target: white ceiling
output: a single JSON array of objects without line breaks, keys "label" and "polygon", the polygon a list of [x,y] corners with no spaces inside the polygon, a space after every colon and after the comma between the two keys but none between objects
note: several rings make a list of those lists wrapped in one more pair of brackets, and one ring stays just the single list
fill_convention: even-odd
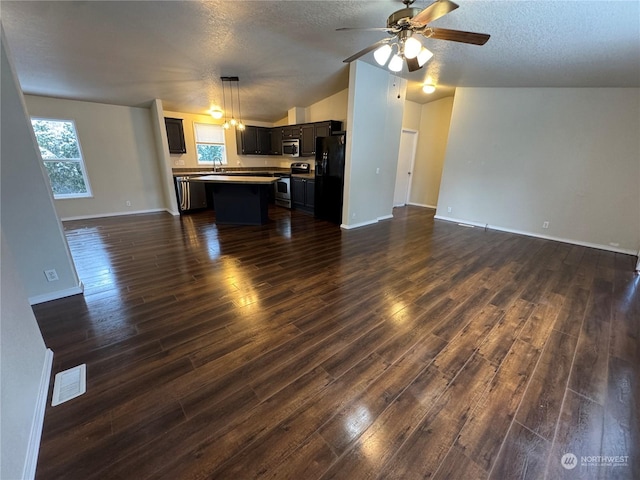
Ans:
[{"label": "white ceiling", "polygon": [[[147,105],[151,99],[162,98],[165,110],[204,113],[212,106],[223,102],[220,76],[239,76],[243,118],[274,122],[286,116],[288,108],[305,107],[348,86],[348,66],[341,61],[387,35],[383,32],[335,32],[336,27],[384,27],[388,15],[404,7],[399,0],[287,1],[74,1],[0,1],[1,19],[24,93],[134,106]],[[486,33],[492,37],[484,47],[423,38],[423,44],[436,54],[425,69],[401,75],[409,80],[408,99],[421,103],[451,94],[456,86],[491,87],[640,87],[640,4],[639,0],[595,1],[456,0],[460,8],[433,22],[433,26]],[[428,75],[440,87],[437,93],[426,97],[419,88]],[[417,0],[412,7],[425,8],[431,0]],[[371,53],[362,59],[374,64]]]}]

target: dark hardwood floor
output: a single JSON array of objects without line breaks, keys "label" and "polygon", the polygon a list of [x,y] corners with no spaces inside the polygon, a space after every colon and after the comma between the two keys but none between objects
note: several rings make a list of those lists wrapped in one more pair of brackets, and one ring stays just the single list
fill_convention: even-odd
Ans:
[{"label": "dark hardwood floor", "polygon": [[432,210],[407,207],[394,210],[394,219],[348,232],[300,213],[272,207],[270,224],[257,227],[215,226],[212,211],[175,218],[166,213],[65,222],[65,230],[86,294],[34,306],[46,343],[54,352],[54,372],[87,363],[87,394],[55,407],[47,407],[37,479],[254,479],[373,479],[640,479],[639,380],[640,279],[633,271],[635,257],[434,220]]}]

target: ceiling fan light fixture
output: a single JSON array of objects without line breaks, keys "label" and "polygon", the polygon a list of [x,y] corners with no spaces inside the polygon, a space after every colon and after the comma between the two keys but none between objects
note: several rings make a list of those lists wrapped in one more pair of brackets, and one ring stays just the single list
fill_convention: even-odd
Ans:
[{"label": "ceiling fan light fixture", "polygon": [[425,83],[422,88],[423,92],[426,94],[431,94],[435,92],[436,88],[436,86],[434,85],[429,83]]},{"label": "ceiling fan light fixture", "polygon": [[389,58],[392,51],[392,47],[388,44],[384,44],[374,51],[374,58],[380,66],[384,66]]},{"label": "ceiling fan light fixture", "polygon": [[422,45],[418,40],[413,37],[410,37],[405,40],[404,45],[404,54],[405,58],[410,59],[414,58],[421,53]]},{"label": "ceiling fan light fixture", "polygon": [[423,47],[422,48],[418,54],[417,57],[419,67],[423,66],[433,57],[433,53],[427,49]]},{"label": "ceiling fan light fixture", "polygon": [[403,61],[402,57],[397,54],[396,54],[394,55],[393,55],[390,61],[388,66],[389,70],[393,71],[394,72],[400,72],[402,69],[403,65]]}]

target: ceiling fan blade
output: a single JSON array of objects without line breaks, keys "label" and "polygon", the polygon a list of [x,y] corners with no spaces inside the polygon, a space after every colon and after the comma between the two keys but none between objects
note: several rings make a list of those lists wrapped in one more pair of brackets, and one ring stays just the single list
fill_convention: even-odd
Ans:
[{"label": "ceiling fan blade", "polygon": [[428,6],[421,11],[409,21],[413,24],[418,24],[425,25],[445,15],[458,8],[458,5],[448,0],[437,0],[437,1]]},{"label": "ceiling fan blade", "polygon": [[383,39],[369,46],[348,58],[342,61],[345,63],[350,63],[355,60],[376,49],[386,43],[389,43],[390,39]]},{"label": "ceiling fan blade", "polygon": [[469,44],[479,45],[483,45],[489,40],[490,35],[486,34],[439,28],[434,28],[430,27],[421,33],[426,37],[435,39],[452,41]]},{"label": "ceiling fan blade", "polygon": [[386,27],[361,27],[363,28],[355,27],[344,27],[342,28],[337,28],[336,31],[387,31],[392,30]]}]

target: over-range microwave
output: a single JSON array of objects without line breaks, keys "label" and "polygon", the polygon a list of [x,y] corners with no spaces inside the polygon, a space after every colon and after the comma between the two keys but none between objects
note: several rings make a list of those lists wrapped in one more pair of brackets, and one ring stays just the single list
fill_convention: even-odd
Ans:
[{"label": "over-range microwave", "polygon": [[283,140],[282,145],[282,152],[283,156],[299,157],[299,139],[286,139],[288,140]]}]

